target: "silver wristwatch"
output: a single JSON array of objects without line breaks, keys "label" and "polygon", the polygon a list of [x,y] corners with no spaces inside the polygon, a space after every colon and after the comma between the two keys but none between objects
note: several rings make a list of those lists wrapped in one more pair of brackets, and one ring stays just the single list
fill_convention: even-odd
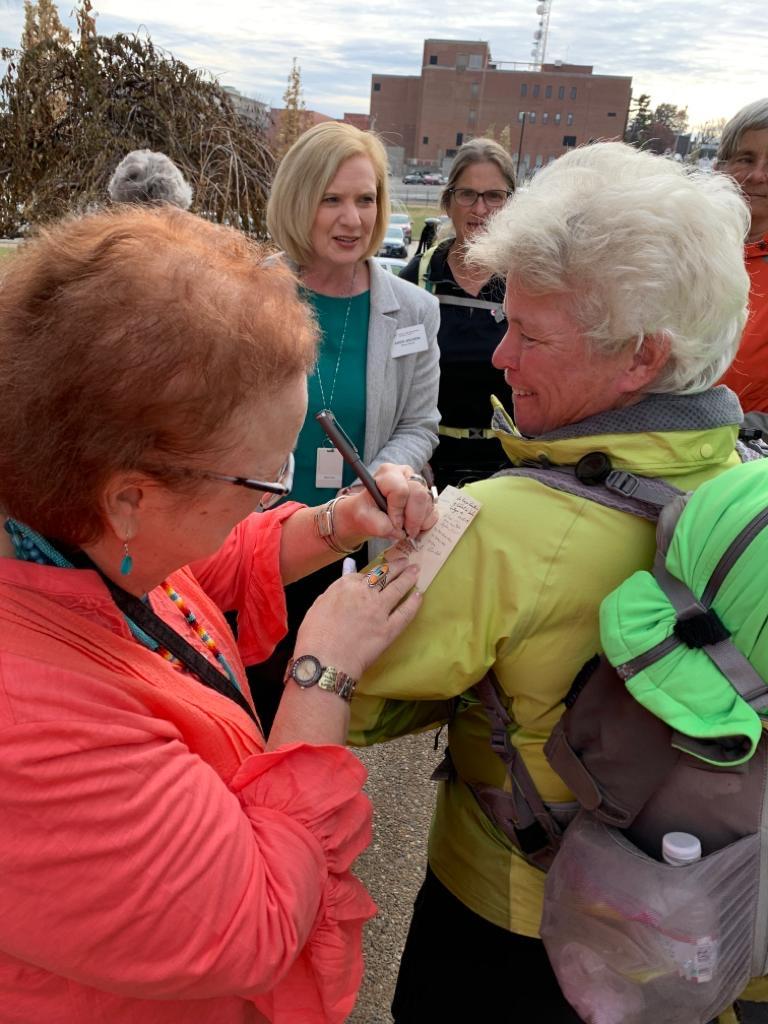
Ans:
[{"label": "silver wristwatch", "polygon": [[334,693],[349,703],[354,693],[357,682],[346,673],[331,666],[323,666],[317,658],[311,655],[303,655],[298,658],[289,660],[284,679],[285,684],[291,679],[304,689],[317,685],[319,689]]}]

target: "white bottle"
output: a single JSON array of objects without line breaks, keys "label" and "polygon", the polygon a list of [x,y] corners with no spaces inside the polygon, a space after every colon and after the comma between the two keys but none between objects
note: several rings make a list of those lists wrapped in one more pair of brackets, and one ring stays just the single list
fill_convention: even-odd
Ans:
[{"label": "white bottle", "polygon": [[[714,909],[709,902],[689,900],[673,911],[664,921],[661,927],[670,953],[680,976],[687,980],[702,983],[712,981],[716,967],[718,948]],[[662,842],[662,858],[668,864],[681,867],[692,864],[701,859],[701,844],[696,836],[682,832],[671,832],[664,835]]]}]

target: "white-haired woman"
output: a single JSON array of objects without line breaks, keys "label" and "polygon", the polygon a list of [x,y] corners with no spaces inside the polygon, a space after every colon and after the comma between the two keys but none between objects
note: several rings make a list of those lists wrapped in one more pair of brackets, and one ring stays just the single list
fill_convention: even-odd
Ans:
[{"label": "white-haired woman", "polygon": [[[386,151],[376,135],[339,122],[326,122],[303,134],[282,159],[274,181],[266,213],[269,233],[299,276],[302,293],[314,312],[322,335],[315,372],[310,378],[308,413],[296,444],[293,495],[297,500],[317,504],[332,500],[341,488],[352,484],[356,475],[331,448],[314,415],[325,407],[331,409],[371,470],[385,463],[409,465],[417,475],[429,459],[437,442],[439,369],[436,337],[439,317],[436,299],[391,275],[372,259],[378,250],[390,219]],[[338,570],[333,568],[298,582],[288,589],[289,634],[267,664],[251,670],[264,723],[267,727],[281,690],[281,682],[295,632],[315,597],[327,587]]]},{"label": "white-haired woman", "polygon": [[133,150],[125,156],[115,170],[108,185],[108,192],[111,200],[116,203],[168,203],[187,211],[192,204],[193,194],[192,189],[177,166],[165,154],[147,149]]},{"label": "white-haired woman", "polygon": [[751,281],[750,296],[750,315],[742,336],[737,357],[722,381],[738,393],[749,426],[759,427],[768,435],[768,97],[745,106],[726,124],[721,137],[717,167],[736,181],[750,207],[751,221],[744,254]]},{"label": "white-haired woman", "polygon": [[[363,680],[352,718],[354,742],[371,743],[446,720],[453,768],[441,785],[429,843],[429,874],[417,899],[394,1002],[396,1024],[429,1020],[538,1020],[553,1024],[579,1019],[561,994],[538,935],[544,874],[539,867],[548,837],[520,817],[517,830],[503,831],[480,805],[493,806],[497,790],[510,791],[505,763],[492,748],[490,718],[474,686],[492,669],[493,691],[509,720],[498,736],[510,759],[521,758],[542,800],[553,809],[574,799],[544,760],[543,748],[578,670],[599,647],[598,608],[603,597],[635,569],[649,566],[655,546],[653,524],[513,472],[466,488],[483,508],[427,591],[419,618]],[[469,252],[485,271],[505,275],[507,330],[492,359],[514,394],[515,424],[500,414],[497,433],[511,463],[576,467],[584,456],[601,451],[609,464],[643,477],[661,477],[686,490],[738,463],[736,443],[742,412],[732,391],[713,386],[733,357],[745,318],[748,281],[741,254],[748,213],[735,185],[725,176],[688,175],[676,164],[613,142],[576,150],[545,169],[500,212]]]},{"label": "white-haired woman", "polygon": [[440,204],[451,219],[452,233],[412,259],[400,276],[435,294],[440,304],[440,328],[438,334],[441,373],[438,403],[441,413],[440,442],[430,461],[438,488],[484,478],[499,469],[504,460],[490,429],[490,395],[503,390],[503,376],[491,363],[491,356],[505,330],[500,313],[504,295],[504,279],[467,261],[468,246],[493,213],[503,207],[515,190],[514,164],[508,152],[492,139],[476,138],[459,147]]}]

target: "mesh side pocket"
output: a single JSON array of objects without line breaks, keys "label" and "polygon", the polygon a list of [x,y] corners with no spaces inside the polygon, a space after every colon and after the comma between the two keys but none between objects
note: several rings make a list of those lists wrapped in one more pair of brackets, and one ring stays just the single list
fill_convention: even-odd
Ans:
[{"label": "mesh side pocket", "polygon": [[760,836],[747,836],[693,864],[677,867],[649,858],[618,831],[582,812],[566,832],[563,844],[547,876],[541,934],[564,994],[587,1024],[706,1024],[742,992],[750,977],[759,877]]}]

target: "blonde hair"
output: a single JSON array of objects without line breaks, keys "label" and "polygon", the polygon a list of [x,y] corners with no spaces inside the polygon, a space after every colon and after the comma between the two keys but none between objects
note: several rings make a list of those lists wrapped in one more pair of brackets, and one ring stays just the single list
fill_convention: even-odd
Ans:
[{"label": "blonde hair", "polygon": [[352,125],[338,122],[324,122],[304,133],[285,154],[276,173],[267,208],[267,226],[272,239],[298,265],[305,265],[312,257],[311,232],[322,196],[344,161],[362,155],[371,161],[375,172],[377,191],[377,217],[366,257],[374,255],[378,250],[386,232],[390,214],[387,156],[382,143],[374,133],[361,131]]},{"label": "blonde hair", "polygon": [[664,335],[670,344],[670,359],[648,391],[695,394],[716,383],[735,356],[746,317],[749,279],[744,266],[743,243],[749,223],[749,211],[734,182],[725,175],[690,172],[677,163],[614,141],[575,149],[544,169],[490,220],[486,231],[470,245],[469,259],[491,272],[509,277],[510,286],[538,294],[571,293],[574,317],[595,351],[610,354],[639,343],[645,335]]}]

